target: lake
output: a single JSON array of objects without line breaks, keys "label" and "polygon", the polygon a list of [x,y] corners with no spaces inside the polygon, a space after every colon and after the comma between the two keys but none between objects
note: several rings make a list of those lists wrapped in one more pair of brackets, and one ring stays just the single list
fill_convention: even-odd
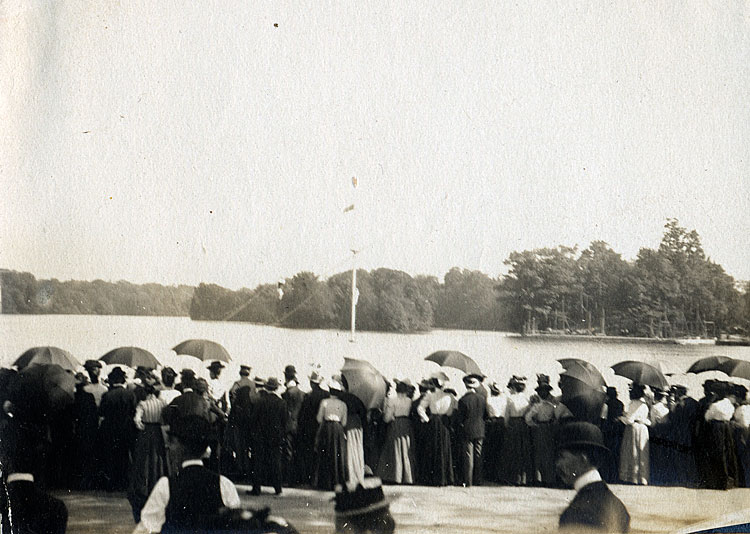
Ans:
[{"label": "lake", "polygon": [[[228,383],[236,380],[239,362],[251,365],[253,375],[282,377],[283,366],[290,363],[296,366],[301,378],[309,373],[311,364],[319,363],[324,374],[335,373],[343,363],[344,356],[369,360],[388,377],[419,379],[438,369],[436,365],[423,359],[432,352],[443,349],[459,350],[474,358],[486,374],[504,385],[512,373],[527,376],[533,388],[536,373],[550,374],[556,384],[556,375],[562,370],[555,360],[566,357],[578,357],[591,362],[601,370],[608,382],[620,389],[627,381],[613,375],[608,367],[622,360],[637,360],[660,363],[665,372],[682,373],[695,359],[718,353],[750,361],[750,348],[618,342],[611,343],[589,340],[555,340],[517,337],[506,333],[447,330],[437,330],[422,334],[404,334],[357,332],[355,343],[349,342],[349,331],[325,330],[295,330],[246,323],[193,321],[185,317],[98,316],[90,315],[0,315],[0,366],[8,367],[28,347],[43,345],[54,345],[70,351],[82,362],[89,358],[98,358],[114,347],[134,345],[150,350],[162,363],[181,368],[183,361],[170,348],[187,338],[207,338],[222,343],[233,357],[233,362],[222,376]],[[678,375],[673,380],[686,384],[693,392],[708,375]],[[454,387],[460,391],[460,373],[449,371]],[[188,359],[190,367],[203,364]],[[301,386],[308,387],[304,378]]]}]

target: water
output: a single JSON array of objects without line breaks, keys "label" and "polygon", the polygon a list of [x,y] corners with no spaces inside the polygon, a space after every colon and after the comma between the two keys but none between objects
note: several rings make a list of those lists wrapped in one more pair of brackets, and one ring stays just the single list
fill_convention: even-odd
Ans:
[{"label": "water", "polygon": [[[236,379],[239,363],[251,364],[254,375],[281,377],[285,364],[295,364],[301,377],[308,375],[312,363],[320,363],[323,374],[331,374],[341,367],[344,357],[367,359],[388,377],[419,379],[438,369],[436,365],[423,359],[432,352],[443,349],[459,350],[474,358],[488,376],[504,385],[512,373],[526,375],[533,386],[535,373],[550,374],[555,384],[557,374],[562,370],[555,360],[566,357],[577,357],[590,361],[601,370],[608,382],[621,388],[627,381],[613,375],[608,367],[622,360],[637,360],[660,364],[665,372],[683,373],[695,359],[718,353],[750,361],[750,347],[689,346],[633,343],[607,343],[579,340],[526,339],[495,332],[437,330],[429,333],[408,335],[385,333],[358,332],[355,343],[349,342],[349,332],[332,330],[291,330],[269,326],[222,322],[197,322],[184,317],[83,316],[72,315],[0,315],[0,366],[8,367],[25,350],[33,346],[54,345],[69,350],[81,361],[99,357],[114,347],[133,345],[150,350],[162,363],[181,368],[184,362],[170,348],[187,338],[207,338],[222,343],[234,359],[222,376],[229,383]],[[708,375],[678,375],[675,379],[694,391]],[[449,371],[453,386],[460,391],[460,373]],[[205,367],[199,362],[188,359],[190,367]]]}]

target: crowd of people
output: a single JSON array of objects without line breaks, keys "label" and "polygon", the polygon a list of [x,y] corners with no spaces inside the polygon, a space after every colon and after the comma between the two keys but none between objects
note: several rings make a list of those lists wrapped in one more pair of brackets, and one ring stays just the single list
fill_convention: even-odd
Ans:
[{"label": "crowd of people", "polygon": [[[211,362],[208,381],[191,370],[137,368],[131,381],[120,367],[113,367],[103,380],[101,362],[90,359],[76,376],[75,401],[44,425],[33,475],[48,487],[126,492],[136,524],[140,524],[155,487],[184,469],[184,448],[168,432],[187,418],[202,420],[204,445],[206,467],[228,481],[247,484],[249,495],[259,495],[263,487],[271,487],[277,496],[289,485],[331,491],[365,486],[372,473],[387,483],[435,486],[492,484],[558,487],[566,484],[559,463],[560,443],[568,439],[559,432],[565,423],[587,421],[602,437],[602,447],[612,452],[598,462],[602,479],[607,482],[671,485],[725,489],[750,485],[750,412],[746,387],[715,380],[707,381],[700,401],[689,397],[685,388],[677,385],[666,391],[632,383],[627,407],[618,398],[616,389],[608,387],[606,399],[594,418],[581,414],[554,395],[549,376],[539,375],[533,395],[527,391],[525,377],[513,376],[504,388],[480,375],[468,374],[463,380],[466,392],[460,397],[440,373],[415,384],[403,379],[387,383],[387,393],[382,404],[370,410],[349,388],[344,375],[325,378],[315,370],[308,376],[310,391],[302,390],[293,364],[283,370],[284,379],[251,377],[251,366],[243,365],[231,389],[222,386],[223,363]],[[13,416],[13,371],[5,370],[0,388],[5,407],[2,424],[7,425]],[[5,439],[5,456],[14,445]]]}]

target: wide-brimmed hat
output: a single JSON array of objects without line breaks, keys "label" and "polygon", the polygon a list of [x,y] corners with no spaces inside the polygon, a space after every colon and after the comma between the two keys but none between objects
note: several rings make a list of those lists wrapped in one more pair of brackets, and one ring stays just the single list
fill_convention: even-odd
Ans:
[{"label": "wide-brimmed hat", "polygon": [[265,382],[265,388],[270,391],[275,391],[280,385],[279,380],[275,377],[269,377]]},{"label": "wide-brimmed hat", "polygon": [[312,371],[311,375],[310,373],[309,381],[312,383],[321,384],[319,383],[323,382],[323,377],[316,371]]},{"label": "wide-brimmed hat", "polygon": [[578,450],[582,449],[608,453],[609,449],[605,446],[602,433],[600,429],[592,423],[584,422],[571,422],[564,425],[559,429],[557,450]]},{"label": "wide-brimmed hat", "polygon": [[481,382],[481,375],[471,374],[464,376],[462,380],[463,380],[464,384],[467,388],[476,388],[480,386]]},{"label": "wide-brimmed hat", "polygon": [[86,369],[97,368],[101,369],[102,365],[100,361],[92,359],[87,359],[89,360],[86,360],[83,366]]},{"label": "wide-brimmed hat", "polygon": [[208,365],[207,369],[212,370],[222,369],[226,367],[219,361],[213,361]]},{"label": "wide-brimmed hat", "polygon": [[176,377],[177,373],[173,368],[169,367],[165,367],[161,369],[161,375],[164,376],[169,376]]},{"label": "wide-brimmed hat", "polygon": [[345,390],[341,382],[335,377],[330,377],[332,378],[328,379],[326,383],[330,392],[330,390],[342,391]]},{"label": "wide-brimmed hat", "polygon": [[185,368],[180,371],[180,374],[181,378],[195,378],[196,375],[194,370],[187,368]]},{"label": "wide-brimmed hat", "polygon": [[256,387],[263,387],[265,384],[265,380],[262,378],[258,376],[255,376],[253,380]]},{"label": "wide-brimmed hat", "polygon": [[540,383],[534,390],[538,393],[546,392],[545,393],[552,391],[553,387],[548,383]]}]

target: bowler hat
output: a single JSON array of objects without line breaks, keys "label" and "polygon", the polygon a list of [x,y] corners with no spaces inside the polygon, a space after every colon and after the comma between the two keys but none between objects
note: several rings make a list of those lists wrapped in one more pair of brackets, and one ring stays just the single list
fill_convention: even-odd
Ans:
[{"label": "bowler hat", "polygon": [[218,369],[222,369],[226,367],[219,361],[212,361],[207,368],[207,369],[211,370]]},{"label": "bowler hat", "polygon": [[604,444],[602,432],[598,427],[591,423],[578,421],[565,424],[559,429],[557,450],[575,450],[579,449],[594,450],[601,452],[609,452],[609,450]]},{"label": "bowler hat", "polygon": [[284,370],[284,375],[287,380],[295,378],[297,373],[296,369],[294,365],[287,365]]},{"label": "bowler hat", "polygon": [[187,415],[177,419],[170,427],[169,433],[178,439],[182,441],[197,443],[204,443],[207,447],[214,436],[214,432],[211,423],[203,417],[196,415]]},{"label": "bowler hat", "polygon": [[84,365],[83,365],[85,369],[96,368],[102,368],[102,366],[101,362],[97,360],[90,359],[85,361]]}]

